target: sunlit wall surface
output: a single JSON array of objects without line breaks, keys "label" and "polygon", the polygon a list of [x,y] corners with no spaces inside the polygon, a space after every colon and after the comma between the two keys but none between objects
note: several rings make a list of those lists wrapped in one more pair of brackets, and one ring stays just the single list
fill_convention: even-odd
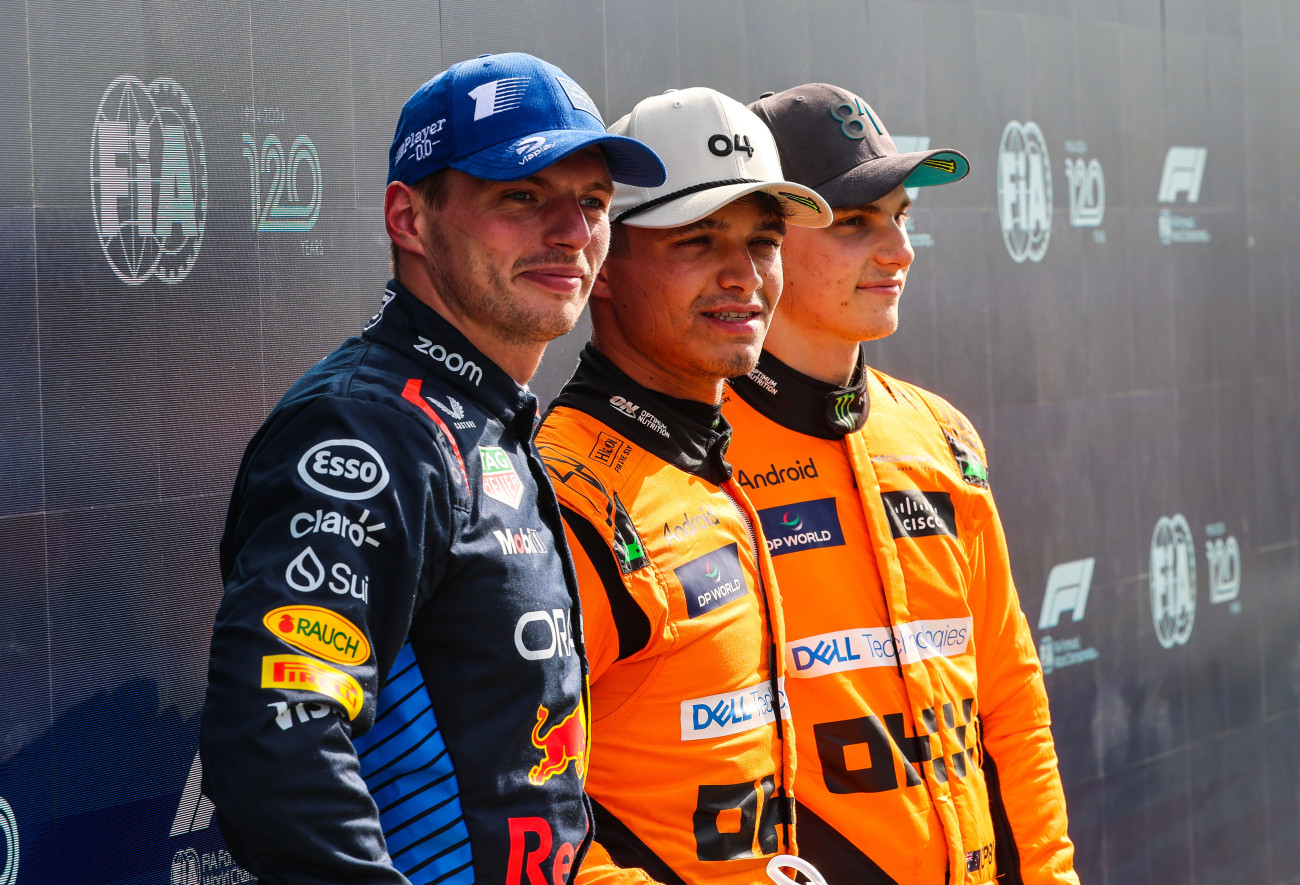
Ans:
[{"label": "sunlit wall surface", "polygon": [[[1300,258],[1300,4],[1287,0],[496,0],[492,2],[346,0],[10,0],[0,5],[0,583],[0,883],[225,885],[247,878],[226,855],[197,781],[196,748],[209,630],[220,592],[215,550],[242,445],[290,382],[376,311],[388,270],[381,210],[388,144],[402,100],[446,64],[487,51],[528,50],[555,62],[586,87],[611,122],[642,97],[672,87],[711,85],[742,100],[815,79],[847,86],[870,100],[902,148],[958,147],[972,159],[966,182],[919,193],[910,230],[918,259],[902,303],[902,331],[869,349],[878,367],[942,393],[974,419],[991,451],[991,470],[1027,618],[1042,656],[1084,883],[1299,883],[1294,847],[1300,840],[1300,490],[1297,430]],[[583,331],[554,344],[533,386],[548,400],[571,370]],[[852,575],[834,575],[827,586],[851,593]]]}]

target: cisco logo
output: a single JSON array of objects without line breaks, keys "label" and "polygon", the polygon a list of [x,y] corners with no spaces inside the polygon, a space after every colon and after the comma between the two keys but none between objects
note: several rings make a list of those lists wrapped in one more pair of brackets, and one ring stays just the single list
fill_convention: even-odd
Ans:
[{"label": "cisco logo", "polygon": [[102,250],[116,276],[129,285],[141,285],[152,277],[173,285],[183,281],[198,260],[208,213],[208,181],[206,157],[201,130],[190,99],[178,82],[162,76],[147,85],[135,76],[123,75],[113,81],[103,95],[96,116],[92,138],[90,185],[94,220]]}]

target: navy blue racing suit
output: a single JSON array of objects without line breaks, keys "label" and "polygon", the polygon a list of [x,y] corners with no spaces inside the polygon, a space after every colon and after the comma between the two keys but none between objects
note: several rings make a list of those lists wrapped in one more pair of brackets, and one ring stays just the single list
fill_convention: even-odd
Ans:
[{"label": "navy blue racing suit", "polygon": [[441,317],[394,281],[378,316],[293,385],[249,444],[239,470],[220,550],[225,590],[214,628],[201,736],[204,784],[233,857],[265,883],[490,883],[563,885],[591,842],[589,806],[582,793],[588,723],[576,583],[555,497],[532,442],[537,402]]}]

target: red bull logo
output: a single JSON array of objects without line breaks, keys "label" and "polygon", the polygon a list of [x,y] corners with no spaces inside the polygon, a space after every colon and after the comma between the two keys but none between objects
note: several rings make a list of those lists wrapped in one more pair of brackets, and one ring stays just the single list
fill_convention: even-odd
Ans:
[{"label": "red bull logo", "polygon": [[581,701],[576,709],[557,724],[553,725],[543,737],[541,732],[549,714],[548,708],[544,705],[538,707],[537,722],[531,734],[531,743],[544,753],[542,760],[529,771],[529,782],[539,786],[566,770],[570,762],[574,763],[576,772],[580,778],[584,775],[586,750],[585,718]]}]

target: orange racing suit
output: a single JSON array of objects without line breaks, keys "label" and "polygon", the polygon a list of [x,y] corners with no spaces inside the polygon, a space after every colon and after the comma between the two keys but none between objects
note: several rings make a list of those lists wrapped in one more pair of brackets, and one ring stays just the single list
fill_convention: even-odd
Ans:
[{"label": "orange racing suit", "polygon": [[731,381],[723,411],[736,430],[729,457],[760,516],[785,601],[787,686],[801,752],[798,812],[801,854],[819,867],[830,883],[929,885],[991,883],[1077,884],[1041,669],[1013,584],[1003,532],[988,486],[983,445],[966,418],[939,397],[868,368],[861,354],[854,386],[835,388],[797,372],[765,352],[753,373]]},{"label": "orange racing suit", "polygon": [[590,663],[591,726],[586,787],[595,809],[596,840],[575,880],[581,885],[639,883],[745,885],[768,881],[764,869],[772,855],[793,852],[790,793],[795,757],[784,698],[780,604],[770,559],[757,529],[757,515],[722,460],[730,432],[717,406],[674,399],[639,386],[590,345],[544,422],[536,440],[555,486],[578,574],[585,644]]}]

